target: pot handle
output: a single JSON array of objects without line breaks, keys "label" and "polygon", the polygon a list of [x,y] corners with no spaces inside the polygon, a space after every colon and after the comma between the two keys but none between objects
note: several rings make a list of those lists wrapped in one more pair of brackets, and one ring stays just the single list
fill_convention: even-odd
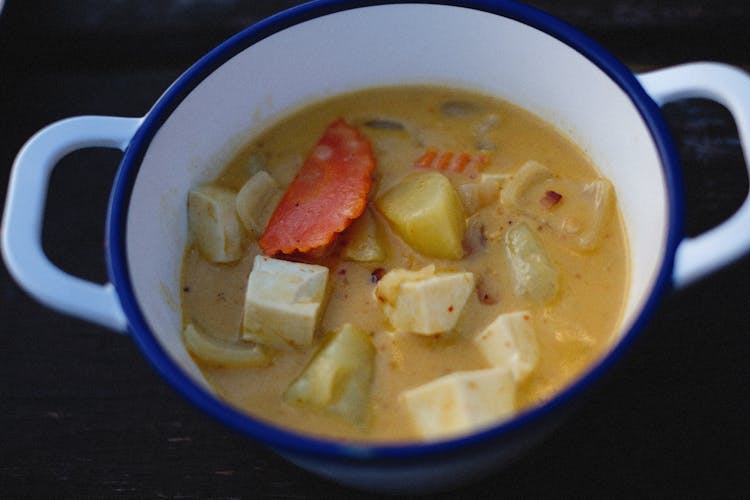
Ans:
[{"label": "pot handle", "polygon": [[[747,168],[750,177],[750,76],[741,70],[731,66],[719,63],[700,62],[680,65],[639,75],[640,82],[658,105],[685,98],[706,98],[724,105],[731,113],[735,121]],[[673,283],[676,288],[680,288],[727,265],[743,256],[750,248],[750,196],[748,196],[738,210],[721,224],[695,237],[685,237],[677,248],[673,273]]]},{"label": "pot handle", "polygon": [[127,323],[112,283],[98,284],[67,274],[48,260],[42,248],[41,233],[49,177],[56,164],[66,155],[76,150],[92,147],[116,148],[124,151],[143,119],[100,116],[79,116],[58,121],[37,132],[21,149],[12,167],[2,224],[2,251],[7,268],[19,284],[32,296],[52,309],[84,319],[119,332],[126,332]]}]

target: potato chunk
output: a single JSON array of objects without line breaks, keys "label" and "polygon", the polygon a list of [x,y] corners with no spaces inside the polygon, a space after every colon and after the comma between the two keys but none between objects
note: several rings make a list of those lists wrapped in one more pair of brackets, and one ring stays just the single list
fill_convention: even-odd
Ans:
[{"label": "potato chunk", "polygon": [[208,335],[199,330],[196,326],[191,323],[185,327],[183,335],[186,348],[196,359],[205,364],[213,366],[231,368],[264,366],[270,362],[271,357],[263,347],[255,343],[237,342],[228,342]]},{"label": "potato chunk", "polygon": [[219,263],[224,263],[236,261],[242,256],[242,244],[243,230],[235,210],[235,193],[229,190],[215,186],[205,185],[191,190],[188,195],[188,225],[192,240],[197,246],[202,255],[212,262]]},{"label": "potato chunk", "polygon": [[263,233],[274,210],[284,193],[273,178],[265,170],[260,170],[247,180],[238,193],[236,199],[236,209],[239,217],[246,229],[258,237]]},{"label": "potato chunk", "polygon": [[501,192],[501,202],[508,206],[512,206],[529,216],[553,229],[561,239],[577,250],[592,250],[598,245],[604,223],[612,211],[614,196],[613,188],[607,180],[601,179],[586,183],[557,177],[545,166],[537,162],[529,161],[523,165]]},{"label": "potato chunk", "polygon": [[326,293],[329,271],[327,267],[316,265],[284,261],[258,255],[255,259],[247,284],[243,322],[243,339],[279,349],[286,349],[310,345],[317,327]]},{"label": "potato chunk", "polygon": [[461,259],[463,255],[462,240],[465,229],[465,217],[463,205],[457,191],[446,176],[437,172],[417,172],[409,175],[377,199],[376,206],[394,228],[397,233],[410,247],[427,256],[449,259]]},{"label": "potato chunk", "polygon": [[339,416],[356,425],[365,425],[369,413],[371,385],[374,371],[375,348],[368,334],[355,326],[347,323],[329,337],[304,370],[285,391],[284,398],[290,404],[313,407]]},{"label": "potato chunk", "polygon": [[469,272],[448,272],[436,273],[434,264],[417,271],[398,269],[386,273],[378,283],[374,291],[377,301],[393,327],[398,331],[427,335],[451,331],[455,325],[475,285],[474,274]]},{"label": "potato chunk", "polygon": [[505,368],[495,368],[472,371],[457,372],[444,376],[418,387],[402,392],[401,398],[412,420],[413,425],[418,434],[427,439],[434,439],[454,436],[472,431],[499,421],[512,415],[515,411],[515,400],[516,384],[510,371]]},{"label": "potato chunk", "polygon": [[358,219],[354,221],[344,234],[344,237],[347,241],[342,254],[345,260],[360,262],[382,262],[387,256],[384,240],[377,222],[371,211],[368,208]]},{"label": "potato chunk", "polygon": [[532,317],[530,311],[519,311],[500,315],[473,339],[484,357],[491,366],[505,368],[510,370],[516,382],[520,382],[533,371],[539,361],[539,349],[534,328],[532,322]]},{"label": "potato chunk", "polygon": [[505,236],[505,248],[514,284],[514,292],[517,296],[527,298],[539,303],[544,303],[550,301],[556,296],[558,289],[558,272],[548,257],[544,248],[528,226],[524,223],[520,223],[507,232]]}]

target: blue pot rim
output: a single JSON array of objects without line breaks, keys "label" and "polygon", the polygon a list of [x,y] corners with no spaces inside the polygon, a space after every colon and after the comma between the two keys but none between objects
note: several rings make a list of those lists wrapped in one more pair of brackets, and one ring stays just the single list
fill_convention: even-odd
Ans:
[{"label": "blue pot rim", "polygon": [[[675,250],[683,237],[684,200],[679,159],[658,106],[645,91],[631,71],[601,46],[571,26],[537,9],[508,0],[426,1],[376,0],[372,1],[318,0],[291,8],[250,26],[216,47],[187,70],[161,97],[147,115],[128,146],[116,175],[110,201],[106,228],[108,271],[129,322],[131,333],[147,358],[167,381],[190,401],[226,425],[275,449],[330,460],[379,460],[418,458],[423,456],[458,452],[491,442],[499,442],[516,432],[539,423],[544,417],[566,406],[585,392],[621,358],[656,310],[664,293],[671,289]],[[422,3],[454,6],[483,11],[522,22],[550,35],[576,50],[607,74],[627,94],[647,125],[662,162],[669,195],[667,241],[662,267],[641,313],[614,349],[579,379],[544,404],[525,411],[509,421],[471,435],[433,443],[383,444],[349,443],[312,437],[273,426],[239,411],[196,385],[172,360],[159,344],[149,327],[136,300],[127,265],[125,227],[130,195],[144,155],[157,131],[186,96],[209,74],[239,52],[273,34],[305,21],[331,13],[362,7],[397,3]]]}]

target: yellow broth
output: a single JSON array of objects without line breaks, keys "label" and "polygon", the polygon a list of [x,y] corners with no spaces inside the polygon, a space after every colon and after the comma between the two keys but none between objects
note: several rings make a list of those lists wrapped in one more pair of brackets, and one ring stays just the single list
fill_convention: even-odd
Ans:
[{"label": "yellow broth", "polygon": [[[459,261],[428,258],[411,250],[390,228],[371,202],[369,209],[381,226],[389,248],[387,261],[371,263],[349,262],[333,254],[322,261],[330,270],[330,295],[312,347],[277,353],[267,367],[234,369],[200,366],[204,374],[221,398],[257,417],[305,433],[356,440],[387,441],[418,439],[399,400],[399,393],[454,371],[488,367],[471,340],[500,314],[527,308],[533,315],[540,351],[539,365],[518,388],[515,402],[519,410],[545,401],[580,374],[609,348],[618,326],[627,289],[629,259],[623,222],[616,208],[607,216],[599,246],[585,253],[570,249],[548,228],[497,202],[480,209],[475,217],[485,227],[486,251],[471,253]],[[599,173],[585,153],[552,126],[511,103],[467,91],[441,87],[409,86],[368,89],[315,103],[283,119],[247,143],[214,182],[237,191],[248,178],[249,166],[262,156],[265,168],[282,187],[287,187],[327,124],[342,116],[370,140],[377,160],[376,180],[369,200],[373,200],[413,169],[414,161],[429,148],[471,152],[484,147],[490,160],[482,172],[512,174],[528,160],[539,161],[560,177],[584,181],[599,179]],[[363,429],[319,411],[285,404],[281,394],[305,367],[326,334],[350,321],[371,334],[377,350],[370,425]],[[393,334],[373,295],[375,269],[417,269],[434,262],[439,270],[466,270],[474,273],[481,285],[470,297],[453,332],[427,337],[408,333]],[[261,251],[250,236],[244,258],[237,263],[217,265],[207,262],[193,246],[187,247],[184,259],[182,305],[185,323],[194,322],[214,336],[236,340],[240,334],[245,289],[253,258]],[[515,297],[506,266],[502,235],[510,226],[525,221],[531,225],[560,274],[560,291],[552,302],[540,305]],[[486,291],[497,303],[485,304],[478,297]],[[462,183],[460,176],[452,176],[453,182]]]}]

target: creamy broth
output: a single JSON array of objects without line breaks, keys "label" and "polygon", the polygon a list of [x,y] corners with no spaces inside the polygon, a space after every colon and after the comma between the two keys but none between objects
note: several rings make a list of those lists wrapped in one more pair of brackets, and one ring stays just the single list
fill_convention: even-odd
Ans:
[{"label": "creamy broth", "polygon": [[[204,375],[222,398],[256,417],[307,433],[348,439],[386,441],[419,439],[399,398],[401,392],[453,372],[488,367],[471,339],[502,313],[527,309],[533,315],[540,356],[535,370],[517,387],[516,404],[518,411],[546,400],[579,375],[608,349],[617,330],[627,289],[629,260],[624,227],[616,205],[605,215],[598,244],[591,250],[572,249],[553,229],[518,210],[496,201],[478,209],[472,216],[467,233],[481,226],[481,251],[470,250],[462,260],[428,258],[413,250],[397,235],[371,201],[367,210],[376,219],[389,252],[383,262],[354,262],[343,259],[337,250],[325,258],[306,260],[323,264],[330,269],[329,296],[311,347],[276,352],[268,367],[223,368],[201,365]],[[559,177],[588,183],[600,176],[586,154],[554,128],[523,109],[488,96],[446,87],[404,87],[367,89],[313,104],[284,119],[249,141],[214,183],[238,191],[259,162],[283,188],[289,185],[305,158],[329,123],[342,116],[370,141],[377,161],[376,180],[368,199],[375,200],[414,169],[414,162],[429,147],[453,151],[482,151],[488,160],[481,172],[514,175],[529,159],[541,163]],[[287,404],[281,395],[306,366],[327,334],[345,323],[352,323],[371,334],[376,351],[370,418],[367,426],[352,425],[324,412]],[[394,332],[373,294],[378,273],[399,268],[415,270],[433,262],[439,270],[471,271],[478,278],[477,292],[470,295],[454,331],[428,336]],[[193,245],[186,249],[182,279],[182,306],[185,323],[194,323],[213,336],[235,341],[239,338],[248,276],[255,256],[261,253],[255,238],[247,235],[243,257],[230,265],[209,263]],[[559,291],[552,301],[540,304],[515,296],[503,248],[503,234],[522,222],[532,228],[559,273]],[[466,180],[459,175],[446,174],[457,187]]]}]

